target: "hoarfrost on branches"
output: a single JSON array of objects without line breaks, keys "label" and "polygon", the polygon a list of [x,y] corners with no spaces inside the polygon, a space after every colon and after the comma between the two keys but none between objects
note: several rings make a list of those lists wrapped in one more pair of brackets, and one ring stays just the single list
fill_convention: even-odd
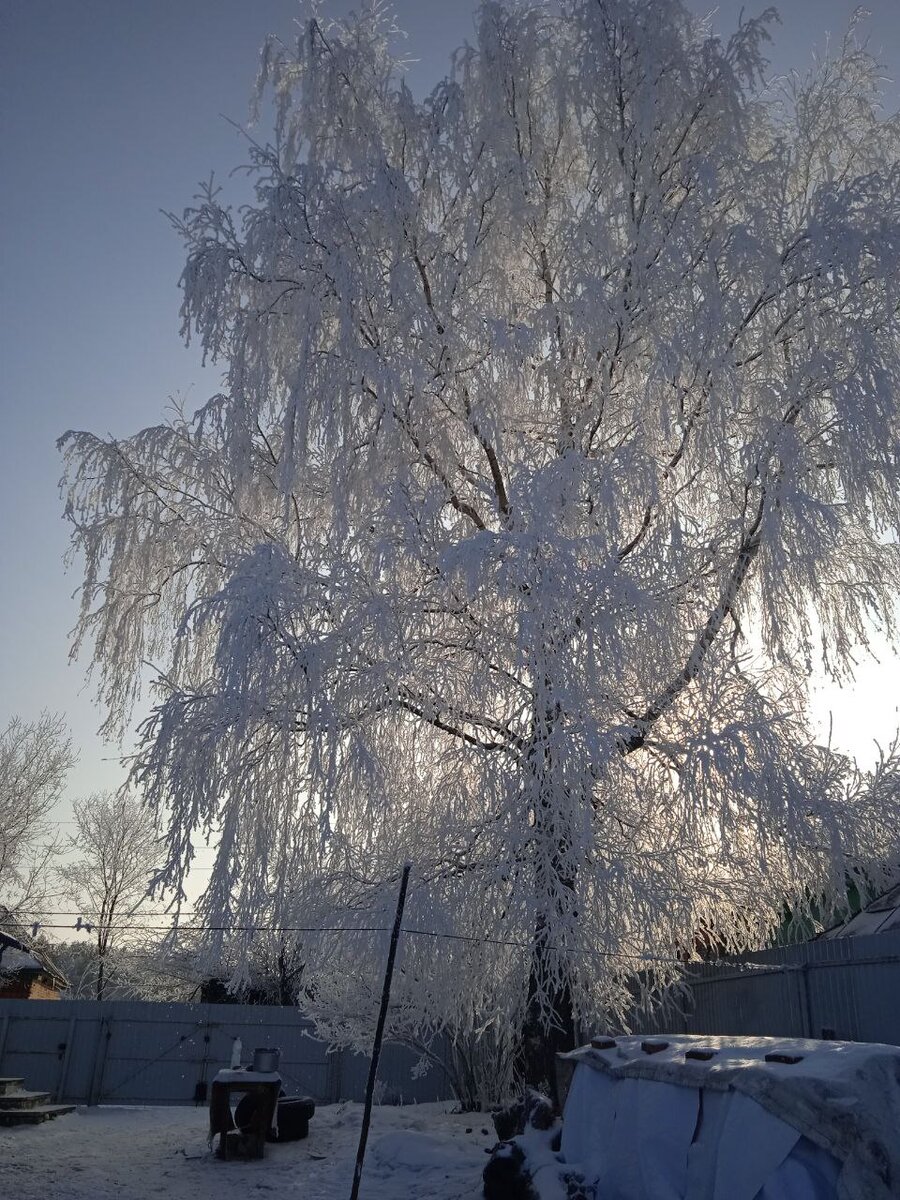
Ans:
[{"label": "hoarfrost on branches", "polygon": [[93,975],[95,997],[98,1001],[107,996],[107,966],[110,955],[129,939],[129,923],[138,911],[146,909],[150,884],[162,847],[154,816],[143,804],[125,792],[117,794],[96,793],[73,804],[76,832],[69,840],[68,849],[80,856],[65,863],[58,871],[61,893],[80,909],[92,936],[95,961]]},{"label": "hoarfrost on branches", "polygon": [[250,149],[257,201],[237,216],[211,184],[176,223],[185,240],[183,331],[225,368],[223,391],[200,409],[118,442],[74,432],[64,438],[74,542],[87,564],[77,644],[90,643],[112,727],[125,724],[147,660],[157,665],[158,703],[145,727],[134,779],[169,815],[169,878],[181,879],[199,830],[216,830],[219,856],[202,907],[210,923],[324,928],[303,938],[310,1000],[343,997],[348,1023],[371,1014],[380,941],[362,930],[387,925],[401,863],[416,863],[395,1005],[398,1029],[450,1028],[460,1038],[514,1026],[534,1050],[542,1031],[624,1008],[635,967],[671,964],[708,944],[734,949],[763,937],[779,916],[893,848],[898,812],[893,757],[871,779],[814,742],[805,715],[806,684],[816,664],[843,680],[875,627],[892,634],[897,567],[899,124],[879,111],[879,69],[851,31],[834,57],[776,86],[762,84],[771,11],[719,42],[675,0],[566,0],[562,5],[485,3],[448,76],[420,103],[403,83],[377,6],[339,26],[309,21],[295,46],[266,45],[259,84],[276,99],[275,142]]},{"label": "hoarfrost on branches", "polygon": [[11,931],[15,932],[18,923],[26,920],[47,901],[47,887],[50,865],[59,849],[51,813],[61,796],[67,775],[76,758],[65,722],[60,715],[44,712],[33,722],[14,715],[0,733],[0,915],[13,921]]}]

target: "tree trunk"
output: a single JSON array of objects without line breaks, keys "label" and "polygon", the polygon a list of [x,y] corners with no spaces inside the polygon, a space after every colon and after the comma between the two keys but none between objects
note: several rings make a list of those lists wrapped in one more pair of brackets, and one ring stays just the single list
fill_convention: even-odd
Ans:
[{"label": "tree trunk", "polygon": [[575,1025],[573,1000],[570,980],[566,979],[560,987],[554,988],[550,998],[552,1024],[548,1027],[535,1000],[542,965],[537,944],[532,952],[528,1003],[522,1029],[517,1073],[524,1084],[540,1091],[552,1099],[556,1106],[559,1102],[556,1078],[556,1054],[575,1048]]},{"label": "tree trunk", "polygon": [[561,811],[553,776],[549,735],[558,714],[553,707],[542,712],[542,721],[535,723],[535,738],[528,756],[531,761],[536,795],[534,811],[535,895],[545,898],[537,913],[530,957],[527,999],[517,1058],[517,1075],[522,1083],[543,1092],[557,1102],[556,1071],[556,1053],[574,1048],[575,1032],[573,984],[577,964],[567,952],[568,946],[554,944],[559,935],[576,916],[576,866],[572,857],[572,842],[567,813]]}]

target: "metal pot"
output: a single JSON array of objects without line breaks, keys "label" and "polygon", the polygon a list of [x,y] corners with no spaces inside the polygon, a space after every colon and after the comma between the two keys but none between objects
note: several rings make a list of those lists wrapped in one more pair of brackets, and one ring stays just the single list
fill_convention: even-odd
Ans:
[{"label": "metal pot", "polygon": [[273,1073],[278,1071],[280,1056],[280,1050],[277,1048],[255,1048],[253,1054],[252,1071],[262,1073]]}]

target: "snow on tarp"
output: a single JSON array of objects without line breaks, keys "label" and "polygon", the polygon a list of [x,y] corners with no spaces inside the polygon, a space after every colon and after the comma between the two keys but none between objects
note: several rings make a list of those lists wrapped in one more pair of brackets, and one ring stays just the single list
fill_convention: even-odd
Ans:
[{"label": "snow on tarp", "polygon": [[[813,1200],[837,1196],[850,1200],[895,1200],[900,1193],[900,1048],[885,1045],[762,1038],[727,1038],[666,1035],[667,1048],[648,1055],[640,1037],[620,1037],[610,1050],[583,1048],[563,1057],[576,1066],[563,1115],[562,1158],[580,1169],[601,1195],[624,1195],[669,1200],[698,1195],[715,1200]],[[716,1051],[708,1061],[685,1059],[685,1051],[702,1047]],[[801,1057],[796,1063],[766,1062],[770,1053]],[[643,1080],[655,1082],[655,1087],[640,1086]]]}]

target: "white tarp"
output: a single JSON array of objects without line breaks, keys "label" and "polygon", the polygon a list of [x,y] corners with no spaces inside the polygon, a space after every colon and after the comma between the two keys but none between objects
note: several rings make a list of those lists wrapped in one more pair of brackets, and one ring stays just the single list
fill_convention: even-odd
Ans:
[{"label": "white tarp", "polygon": [[[576,1065],[564,1112],[561,1155],[565,1163],[577,1166],[602,1200],[845,1200],[896,1200],[900,1195],[900,1049],[891,1046],[771,1039],[666,1036],[667,1048],[648,1055],[639,1037],[621,1037],[610,1050],[581,1049],[566,1057]],[[685,1051],[700,1046],[716,1051],[709,1061],[685,1059]],[[766,1062],[767,1052],[801,1058],[797,1063]]]}]

